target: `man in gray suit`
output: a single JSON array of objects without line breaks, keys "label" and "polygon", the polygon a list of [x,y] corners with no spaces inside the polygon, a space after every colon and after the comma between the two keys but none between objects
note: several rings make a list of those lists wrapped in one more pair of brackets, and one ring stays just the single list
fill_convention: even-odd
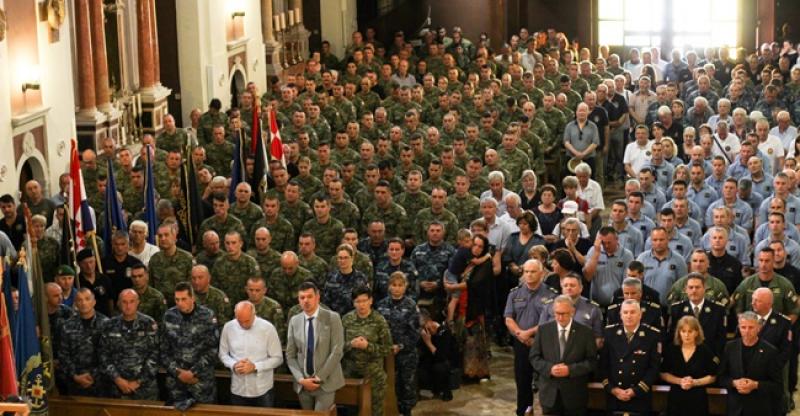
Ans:
[{"label": "man in gray suit", "polygon": [[573,301],[569,296],[560,295],[553,302],[553,313],[556,320],[541,324],[530,351],[530,359],[533,367],[538,375],[539,398],[544,414],[581,415],[586,414],[586,404],[588,400],[588,385],[589,377],[596,367],[597,356],[595,339],[592,329],[573,320],[575,309]]},{"label": "man in gray suit", "polygon": [[288,328],[286,356],[288,366],[295,380],[294,387],[298,394],[301,407],[306,410],[327,411],[334,404],[335,392],[344,385],[344,379],[340,363],[343,355],[344,334],[340,317],[337,313],[320,307],[320,293],[318,287],[312,282],[303,282],[298,289],[299,303],[303,311],[291,318]]}]

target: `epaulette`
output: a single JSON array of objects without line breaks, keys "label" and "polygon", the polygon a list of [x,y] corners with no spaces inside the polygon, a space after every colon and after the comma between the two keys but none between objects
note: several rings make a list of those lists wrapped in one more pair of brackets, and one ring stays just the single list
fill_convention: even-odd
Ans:
[{"label": "epaulette", "polygon": [[661,307],[662,306],[658,303],[653,302],[649,302],[647,305],[647,307],[650,307],[654,309],[660,309]]},{"label": "epaulette", "polygon": [[669,305],[671,306],[675,306],[680,304],[684,302],[685,301],[675,301],[677,302],[673,302]]},{"label": "epaulette", "polygon": [[645,323],[641,323],[639,324],[657,333],[660,333],[661,331],[661,330],[657,328],[652,326]]},{"label": "epaulette", "polygon": [[787,316],[785,314],[777,312],[776,314],[786,320],[791,321],[791,319]]},{"label": "epaulette", "polygon": [[542,301],[543,304],[548,304],[553,302],[554,300],[554,298],[547,298]]},{"label": "epaulette", "polygon": [[[724,308],[727,308],[727,304],[725,303],[714,300],[713,300],[710,302]],[[727,298],[726,301],[727,303]]]},{"label": "epaulette", "polygon": [[614,323],[616,324],[610,324],[605,326],[605,328],[612,328],[616,327],[620,325],[619,323]]},{"label": "epaulette", "polygon": [[559,292],[554,288],[548,285],[547,288],[552,292],[557,295],[558,295],[562,294]]},{"label": "epaulette", "polygon": [[619,304],[612,304],[607,307],[607,310],[610,310],[615,309],[619,307]]},{"label": "epaulette", "polygon": [[588,300],[588,304],[589,303],[599,308],[601,306],[598,303],[592,300]]}]

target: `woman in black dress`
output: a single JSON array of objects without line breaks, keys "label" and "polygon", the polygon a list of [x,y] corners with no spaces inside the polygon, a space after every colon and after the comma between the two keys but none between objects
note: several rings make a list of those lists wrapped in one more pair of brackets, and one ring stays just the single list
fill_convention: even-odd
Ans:
[{"label": "woman in black dress", "polygon": [[521,204],[521,208],[524,210],[534,210],[538,203],[539,198],[537,194],[537,189],[538,183],[536,175],[533,170],[524,170],[520,179],[521,188],[518,194],[520,196]]},{"label": "woman in black dress", "polygon": [[674,339],[674,343],[666,346],[662,366],[661,378],[671,385],[667,403],[667,415],[694,416],[701,416],[708,415],[708,399],[705,387],[715,382],[718,364],[718,360],[710,348],[704,344],[704,337],[702,329],[697,319],[692,316],[684,316],[677,323]]},{"label": "woman in black dress", "polygon": [[559,238],[552,233],[557,224],[558,225],[562,218],[561,211],[555,202],[557,193],[556,189],[553,185],[547,184],[542,187],[540,194],[541,203],[534,208],[534,212],[537,217],[541,230],[542,234],[549,243],[555,243]]}]

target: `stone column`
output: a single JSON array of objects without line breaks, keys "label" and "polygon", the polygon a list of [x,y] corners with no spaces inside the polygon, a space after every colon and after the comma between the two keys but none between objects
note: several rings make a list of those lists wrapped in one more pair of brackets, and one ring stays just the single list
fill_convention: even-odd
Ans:
[{"label": "stone column", "polygon": [[90,0],[91,33],[92,45],[94,75],[95,95],[96,104],[101,111],[107,112],[111,109],[110,100],[109,82],[104,24],[103,0]]},{"label": "stone column", "polygon": [[76,33],[78,59],[77,60],[78,68],[77,68],[79,88],[79,99],[80,113],[84,115],[92,115],[96,113],[96,105],[95,82],[93,63],[92,42],[90,17],[89,8],[89,0],[76,0],[75,5]]},{"label": "stone column", "polygon": [[152,51],[153,59],[154,81],[155,85],[160,85],[160,56],[157,25],[156,14],[155,0],[150,0],[150,25],[151,31]]},{"label": "stone column", "polygon": [[261,13],[262,33],[263,39],[265,43],[270,43],[275,41],[274,35],[273,22],[273,0],[261,0]]},{"label": "stone column", "polygon": [[154,61],[153,53],[151,21],[150,0],[138,0],[137,5],[137,27],[139,79],[140,89],[144,90],[153,88],[155,84]]}]

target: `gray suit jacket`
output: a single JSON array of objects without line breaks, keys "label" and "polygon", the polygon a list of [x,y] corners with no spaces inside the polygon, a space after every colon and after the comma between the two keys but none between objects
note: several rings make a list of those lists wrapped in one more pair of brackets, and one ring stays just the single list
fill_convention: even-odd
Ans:
[{"label": "gray suit jacket", "polygon": [[290,320],[288,327],[286,357],[288,366],[295,380],[294,388],[298,393],[302,390],[302,386],[296,382],[301,379],[313,376],[318,377],[321,381],[320,389],[326,392],[334,392],[345,385],[341,364],[341,360],[343,356],[344,334],[340,317],[337,313],[320,307],[315,335],[314,364],[316,374],[310,375],[305,374],[306,348],[305,314],[302,312],[293,316]]}]

